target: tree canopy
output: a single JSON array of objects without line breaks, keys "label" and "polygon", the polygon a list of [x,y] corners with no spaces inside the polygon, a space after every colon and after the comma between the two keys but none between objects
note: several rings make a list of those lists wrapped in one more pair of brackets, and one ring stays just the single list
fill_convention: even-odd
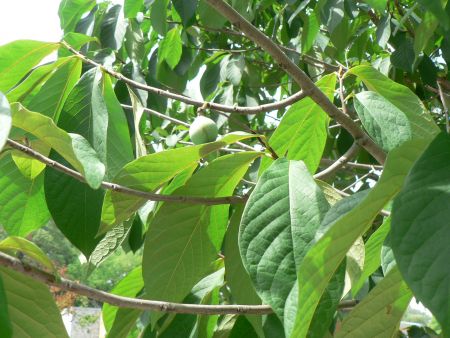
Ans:
[{"label": "tree canopy", "polygon": [[[67,335],[48,285],[103,303],[102,317],[109,337],[397,337],[401,320],[413,297],[431,310],[435,320],[420,327],[404,328],[402,334],[450,337],[450,122],[447,110],[450,103],[450,4],[445,0],[412,1],[406,0],[124,0],[123,6],[100,0],[62,0],[58,10],[63,36],[60,42],[17,40],[0,47],[0,225],[8,236],[0,242],[0,337],[63,337]],[[125,274],[109,293],[63,277],[50,251],[33,235],[51,221],[71,244],[60,243],[71,255],[82,254],[87,259],[83,272],[88,277],[108,258],[124,248],[141,263],[129,273],[118,263],[112,281]]]}]

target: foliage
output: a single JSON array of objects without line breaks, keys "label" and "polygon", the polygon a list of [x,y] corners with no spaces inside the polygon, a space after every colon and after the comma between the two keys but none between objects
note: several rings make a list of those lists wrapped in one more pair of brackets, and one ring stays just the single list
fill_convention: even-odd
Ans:
[{"label": "foliage", "polygon": [[[119,296],[137,299],[134,307],[103,303],[103,318],[109,337],[351,337],[431,336],[436,331],[450,338],[450,269],[448,265],[450,229],[450,121],[448,115],[450,100],[450,3],[445,0],[413,1],[357,0],[228,0],[124,0],[123,6],[100,0],[62,0],[58,11],[64,36],[60,42],[17,40],[0,47],[0,336],[5,337],[27,336],[66,337],[57,306],[76,304],[100,306],[100,290]],[[399,333],[399,325],[412,298],[422,302],[434,315]],[[95,288],[87,298],[74,296],[60,276]],[[208,313],[187,313],[179,303],[205,305]],[[158,303],[160,312],[143,310],[140,299],[173,303]],[[257,315],[249,315],[245,306],[235,314],[228,305],[256,305]],[[56,60],[42,65],[42,60],[57,50]],[[53,285],[50,293],[44,282]]]}]

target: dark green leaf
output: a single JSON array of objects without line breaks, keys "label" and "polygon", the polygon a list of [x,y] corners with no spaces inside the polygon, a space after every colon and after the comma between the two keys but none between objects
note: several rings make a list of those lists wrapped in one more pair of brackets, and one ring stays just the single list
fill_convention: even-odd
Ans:
[{"label": "dark green leaf", "polygon": [[163,36],[166,34],[168,25],[166,19],[167,14],[166,14],[169,1],[170,0],[155,0],[151,8],[150,18],[153,29],[158,33]]},{"label": "dark green leaf", "polygon": [[6,338],[11,338],[12,336],[12,329],[8,311],[8,305],[5,291],[2,278],[0,275],[0,336]]},{"label": "dark green leaf", "polygon": [[195,20],[195,13],[197,6],[199,0],[172,0],[172,3],[182,20],[183,24],[183,26],[188,26],[192,24]]},{"label": "dark green leaf", "polygon": [[106,14],[101,26],[100,39],[103,48],[110,48],[114,50],[117,50],[121,48],[126,31],[127,23],[123,17],[122,6],[120,5],[116,5],[111,7]]},{"label": "dark green leaf", "polygon": [[448,262],[449,251],[448,240],[450,233],[448,222],[450,215],[450,140],[448,135],[441,133],[435,139],[415,164],[410,173],[400,194],[394,201],[392,212],[391,244],[400,271],[417,298],[427,307],[431,310],[440,323],[446,335],[450,334],[450,327],[449,298],[450,272]]},{"label": "dark green leaf", "polygon": [[92,9],[95,5],[96,1],[94,0],[62,0],[60,4],[58,12],[60,19],[61,28],[67,32],[73,31],[78,22],[84,13],[85,13]]}]

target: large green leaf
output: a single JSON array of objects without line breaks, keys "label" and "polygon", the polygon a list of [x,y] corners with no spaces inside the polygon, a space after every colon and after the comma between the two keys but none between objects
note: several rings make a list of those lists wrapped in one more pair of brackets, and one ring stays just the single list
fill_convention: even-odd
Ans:
[{"label": "large green leaf", "polygon": [[43,174],[31,180],[22,175],[9,155],[0,158],[0,191],[3,191],[0,195],[0,223],[10,235],[25,236],[34,230],[42,226],[49,220],[50,216],[44,197]]},{"label": "large green leaf", "polygon": [[103,21],[101,25],[100,38],[101,43],[103,48],[110,48],[113,50],[118,50],[121,48],[126,31],[127,23],[123,16],[122,7],[121,5],[115,5],[110,8],[104,17]]},{"label": "large green leaf", "polygon": [[[181,301],[198,281],[213,269],[213,263],[220,249],[228,220],[228,205],[220,205],[212,206],[175,203],[164,203],[149,226],[146,236],[143,258],[143,274],[147,296],[151,299],[174,301]],[[254,152],[244,152],[223,156],[213,161],[205,168],[195,173],[186,184],[174,192],[175,195],[181,195],[211,197],[217,197],[231,195],[239,182],[248,169],[251,162],[262,154]]]},{"label": "large green leaf", "polygon": [[62,129],[57,127],[51,118],[45,116],[25,109],[22,105],[16,103],[11,106],[13,117],[13,126],[14,126],[32,134],[47,145],[56,151],[68,162],[86,178],[87,183],[93,187],[98,188],[104,176],[105,170],[104,165],[100,162],[96,153],[82,136],[75,134],[69,134]]},{"label": "large green leaf", "polygon": [[391,151],[386,162],[382,176],[376,185],[356,207],[336,220],[325,234],[308,252],[298,272],[299,280],[299,290],[298,309],[295,326],[292,337],[305,337],[309,327],[317,305],[329,281],[353,244],[367,229],[385,204],[397,194],[403,185],[405,178],[413,164],[429,143],[425,140],[415,140],[406,142],[399,147]]},{"label": "large green leaf", "polygon": [[2,278],[6,295],[9,315],[13,331],[13,337],[36,337],[61,338],[68,337],[59,311],[47,286],[29,277],[6,268],[0,267],[0,277]]},{"label": "large green leaf", "polygon": [[6,338],[8,338],[12,337],[12,328],[9,316],[8,309],[8,305],[4,288],[2,277],[0,275],[0,336]]},{"label": "large green leaf", "polygon": [[78,22],[82,16],[82,15],[90,10],[95,6],[96,2],[95,0],[62,0],[60,4],[58,12],[60,20],[60,24],[62,29],[67,32],[73,31]]},{"label": "large green leaf", "polygon": [[340,329],[336,337],[393,337],[397,334],[400,322],[405,311],[413,296],[411,291],[403,280],[398,270],[394,267],[376,286],[351,312],[344,320]]},{"label": "large green leaf", "polygon": [[[225,279],[237,304],[253,304],[258,305],[262,303],[262,302],[256,292],[249,275],[245,269],[239,252],[238,240],[239,226],[244,207],[239,205],[234,208],[236,208],[231,218],[228,226],[224,244],[225,266]],[[259,316],[248,315],[247,318],[254,328],[262,338],[264,336],[262,329],[262,318]]]},{"label": "large green leaf", "polygon": [[135,18],[138,12],[142,9],[144,2],[143,0],[125,0],[124,3],[124,13],[126,18]]},{"label": "large green leaf", "polygon": [[286,299],[296,283],[297,277],[297,270],[304,256],[313,242],[318,228],[329,206],[324,195],[321,190],[316,184],[303,163],[284,159],[278,159],[262,175],[248,201],[241,222],[239,240],[239,245],[243,263],[250,276],[257,291],[263,302],[270,305],[281,319],[283,318]]},{"label": "large green leaf", "polygon": [[151,23],[154,30],[158,33],[163,36],[166,34],[168,25],[167,23],[166,14],[169,1],[170,0],[155,0],[151,7],[150,18]]},{"label": "large green leaf", "polygon": [[180,60],[182,53],[181,29],[179,26],[171,29],[160,43],[158,51],[158,61],[161,62],[165,61],[173,70],[177,65]]},{"label": "large green leaf", "polygon": [[81,72],[82,61],[77,58],[70,58],[69,61],[60,66],[45,83],[26,107],[32,111],[38,112],[53,119],[56,123],[58,120],[60,112],[71,90],[79,79]]},{"label": "large green leaf", "polygon": [[447,29],[450,28],[450,19],[447,12],[444,7],[446,7],[443,5],[447,2],[446,1],[436,0],[418,0],[417,2],[422,5],[425,9],[427,11],[431,12],[439,21],[441,25]]},{"label": "large green leaf", "polygon": [[[286,156],[291,160],[303,160],[311,172],[315,172],[319,164],[324,149],[327,136],[327,129],[329,121],[328,115],[310,98],[306,98],[298,102],[294,103],[284,115],[282,120],[270,139],[269,142],[271,146],[279,156]],[[319,80],[316,84],[327,96],[330,100],[333,98],[336,82],[336,74],[330,74]]]},{"label": "large green leaf", "polygon": [[20,80],[35,66],[46,56],[60,47],[59,43],[53,43],[30,40],[17,40],[0,47],[0,91],[5,92],[8,90]]},{"label": "large green leaf", "polygon": [[195,19],[195,14],[197,6],[199,0],[172,0],[172,3],[182,20],[182,22],[184,26],[188,26],[192,24]]},{"label": "large green leaf", "polygon": [[349,70],[347,74],[351,74],[355,75],[362,80],[369,90],[376,92],[389,101],[407,116],[411,126],[412,134],[416,136],[429,139],[436,135],[439,131],[431,116],[417,96],[407,87],[395,82],[370,66],[356,66]]},{"label": "large green leaf", "polygon": [[197,12],[199,16],[199,18],[202,24],[208,27],[217,28],[222,28],[227,21],[228,20],[217,11],[213,8],[204,0],[199,0],[198,8]]},{"label": "large green leaf", "polygon": [[[45,192],[48,207],[57,226],[74,245],[87,257],[92,253],[101,238],[96,236],[99,226],[104,192],[99,189],[95,190],[85,184],[57,171],[47,169],[45,173]],[[96,151],[102,163],[106,163],[107,153],[106,154],[107,140],[108,114],[107,107],[102,95],[100,70],[95,68],[85,73],[70,93],[62,110],[58,125],[66,131],[78,133],[85,137]],[[62,160],[56,154],[52,154],[52,158],[58,161]]]},{"label": "large green leaf", "polygon": [[355,108],[364,127],[377,144],[381,146],[387,152],[397,147],[404,142],[413,138],[413,130],[406,114],[404,113],[378,93],[369,91],[367,91],[356,94],[354,102]]},{"label": "large green leaf", "polygon": [[0,242],[0,250],[8,253],[13,252],[21,252],[48,269],[53,272],[56,272],[56,269],[53,263],[50,259],[37,245],[30,241],[24,238],[20,237],[13,236],[9,236]]},{"label": "large green leaf", "polygon": [[352,294],[357,294],[366,281],[368,277],[376,271],[380,267],[381,261],[381,252],[383,244],[390,230],[390,218],[387,218],[379,228],[372,234],[368,240],[365,245],[365,251],[366,255],[365,258],[364,267],[360,278],[358,282],[353,285],[352,290]]},{"label": "large green leaf", "polygon": [[7,140],[12,125],[12,121],[11,112],[10,106],[6,97],[3,93],[0,92],[0,151],[2,150]]},{"label": "large green leaf", "polygon": [[416,297],[427,307],[431,310],[440,323],[446,335],[450,335],[450,303],[449,299],[450,285],[450,270],[448,262],[450,251],[448,240],[450,236],[449,220],[450,216],[450,137],[442,132],[435,139],[415,164],[410,173],[401,192],[395,200],[392,209],[391,246],[400,271]]},{"label": "large green leaf", "polygon": [[[125,166],[116,176],[113,181],[116,183],[135,189],[146,191],[153,191],[172,178],[186,169],[191,167],[203,157],[227,145],[247,138],[254,137],[254,135],[243,133],[233,133],[224,136],[222,139],[211,143],[189,147],[185,147],[152,154],[138,158]],[[145,204],[146,200],[139,197],[108,191],[105,196],[102,213],[102,223],[98,233],[104,233],[116,225],[130,218],[139,208]]]},{"label": "large green leaf", "polygon": [[[112,289],[111,293],[117,295],[127,297],[136,297],[141,290],[143,289],[144,285],[142,278],[142,267],[137,267],[130,272]],[[111,329],[118,311],[118,307],[114,306],[104,303],[102,310],[102,316],[105,327],[108,332]],[[142,312],[138,310],[139,313]]]}]

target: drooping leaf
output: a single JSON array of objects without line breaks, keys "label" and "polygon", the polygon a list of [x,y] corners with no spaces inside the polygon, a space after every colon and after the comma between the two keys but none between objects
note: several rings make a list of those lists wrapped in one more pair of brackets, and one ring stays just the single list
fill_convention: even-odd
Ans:
[{"label": "drooping leaf", "polygon": [[[23,175],[27,178],[31,180],[35,179],[45,168],[46,166],[45,164],[35,159],[20,151],[12,150],[11,155],[13,160],[17,167]],[[28,140],[27,144],[33,149],[37,151],[42,154],[48,154],[50,147],[43,142],[39,140],[35,140],[31,141]]]},{"label": "drooping leaf", "polygon": [[320,189],[316,184],[303,163],[295,161],[290,162],[284,159],[278,159],[262,175],[248,201],[241,221],[239,241],[239,245],[243,263],[251,278],[258,294],[265,303],[271,305],[278,317],[283,318],[285,309],[285,302],[297,280],[297,270],[304,256],[313,242],[318,228],[324,215],[328,209],[329,205]]},{"label": "drooping leaf", "polygon": [[168,32],[164,38],[160,43],[158,52],[159,62],[165,61],[173,70],[175,68],[180,60],[182,53],[181,29],[178,25],[178,27],[173,28]]},{"label": "drooping leaf", "polygon": [[[239,226],[244,207],[239,205],[236,208],[231,218],[228,226],[224,244],[225,266],[225,279],[231,290],[233,297],[237,304],[251,304],[258,305],[262,303],[256,292],[249,275],[245,269],[240,256],[238,242]],[[255,330],[262,336],[264,335],[262,331],[262,318],[259,316],[248,315],[247,318]]]},{"label": "drooping leaf", "polygon": [[431,139],[440,131],[434,122],[432,118],[418,97],[407,87],[395,82],[370,66],[363,65],[355,67],[349,70],[347,73],[355,75],[362,80],[369,90],[376,92],[389,101],[408,117],[411,127],[413,136],[415,136],[427,139]]},{"label": "drooping leaf", "polygon": [[308,252],[298,272],[299,280],[299,290],[298,309],[293,336],[298,337],[305,337],[316,307],[330,279],[344,258],[347,252],[353,244],[366,230],[384,205],[398,193],[402,186],[405,178],[413,164],[430,142],[423,140],[406,141],[402,146],[391,151],[386,162],[382,176],[376,185],[356,207],[338,219],[318,242]]},{"label": "drooping leaf", "polygon": [[379,267],[381,263],[381,251],[384,241],[390,230],[390,218],[387,218],[376,232],[371,235],[369,239],[365,244],[366,256],[363,269],[362,274],[359,280],[352,288],[352,293],[356,295],[365,282],[368,277],[376,271]]},{"label": "drooping leaf", "polygon": [[208,27],[217,28],[222,28],[227,21],[228,20],[224,17],[213,8],[207,4],[208,3],[204,0],[199,0],[198,8],[197,13],[198,11],[199,18],[202,24]]},{"label": "drooping leaf", "polygon": [[320,24],[319,20],[315,12],[302,16],[305,22],[302,28],[301,43],[303,53],[307,53],[312,47],[315,41],[316,37],[319,32]]},{"label": "drooping leaf", "polygon": [[34,230],[44,225],[49,220],[50,215],[45,202],[43,180],[43,175],[38,176],[33,181],[27,178],[18,170],[10,156],[7,155],[0,158],[0,188],[2,192],[0,195],[0,223],[10,235],[21,236],[25,236]]},{"label": "drooping leaf", "polygon": [[43,115],[29,111],[19,104],[16,103],[11,106],[13,117],[13,126],[14,126],[32,134],[47,145],[56,151],[68,162],[85,177],[88,184],[97,188],[100,184],[104,176],[105,168],[103,164],[99,161],[98,156],[82,136],[75,134],[69,134],[62,129],[57,127],[54,123],[52,119]]},{"label": "drooping leaf", "polygon": [[[227,134],[220,140],[207,144],[180,148],[157,153],[141,157],[126,165],[117,175],[113,181],[116,183],[135,189],[146,191],[153,191],[160,186],[187,168],[191,168],[201,158],[227,145],[247,138],[254,137],[254,135],[243,133]],[[103,233],[109,230],[113,226],[122,222],[130,218],[139,208],[145,204],[146,200],[142,198],[121,193],[108,191],[105,196],[102,213],[102,224],[98,233]]]},{"label": "drooping leaf", "polygon": [[0,266],[0,276],[3,281],[8,307],[9,316],[13,332],[13,336],[24,337],[68,337],[59,311],[47,286],[38,281],[14,271]]},{"label": "drooping leaf", "polygon": [[113,50],[118,50],[121,48],[126,31],[127,23],[123,16],[122,5],[115,5],[109,9],[104,18],[101,26],[100,35],[100,41],[103,48],[110,48]]},{"label": "drooping leaf", "polygon": [[0,151],[2,150],[7,140],[12,124],[11,111],[10,106],[6,97],[3,93],[0,92]]},{"label": "drooping leaf", "polygon": [[[212,269],[214,261],[220,248],[228,219],[228,205],[205,206],[182,203],[165,203],[159,210],[149,226],[144,247],[143,262],[143,274],[147,296],[151,299],[174,301],[180,301],[187,295],[194,285]],[[175,195],[214,197],[231,195],[248,168],[251,162],[262,154],[254,152],[243,152],[220,157],[212,162],[205,168],[195,173],[186,184],[174,192]],[[166,243],[162,247],[159,243]]]},{"label": "drooping leaf", "polygon": [[42,42],[31,40],[16,40],[0,47],[0,91],[5,92],[10,89],[47,55],[59,48],[59,43]]},{"label": "drooping leaf", "polygon": [[442,132],[433,141],[412,168],[403,189],[394,201],[392,211],[391,244],[399,270],[416,297],[427,307],[431,310],[440,323],[446,335],[450,334],[449,292],[450,272],[447,258],[449,254],[448,240],[450,233],[448,225],[450,206],[450,138]]},{"label": "drooping leaf", "polygon": [[404,113],[378,93],[374,92],[367,91],[356,94],[354,104],[359,117],[363,125],[369,134],[375,141],[379,145],[387,152],[397,147],[404,142],[413,138],[413,133],[412,126],[409,122],[408,117]]},{"label": "drooping leaf", "polygon": [[95,6],[96,0],[62,0],[59,7],[58,14],[59,14],[61,27],[64,31],[69,32],[73,31],[83,14],[91,10]]},{"label": "drooping leaf", "polygon": [[0,335],[3,337],[7,338],[11,338],[12,336],[12,329],[8,311],[8,305],[5,291],[2,279],[0,275]]},{"label": "drooping leaf", "polygon": [[39,91],[27,105],[27,108],[32,111],[38,112],[53,119],[53,121],[57,122],[59,117],[60,112],[70,92],[80,78],[82,62],[77,58],[71,58],[70,60],[59,67],[46,82]]},{"label": "drooping leaf", "polygon": [[[102,237],[96,237],[100,224],[101,209],[104,192],[99,189],[95,190],[85,184],[57,171],[47,169],[45,173],[45,193],[48,206],[56,225],[75,246],[88,258]],[[101,84],[102,73],[97,69],[92,69],[84,74],[71,92],[62,110],[58,125],[66,131],[78,133],[85,137],[95,150],[102,164],[106,163],[107,153],[107,141],[108,113],[106,104],[103,98]],[[52,158],[58,161],[62,161],[57,154],[52,154]]]},{"label": "drooping leaf", "polygon": [[195,14],[198,3],[199,0],[172,0],[172,3],[182,20],[183,24],[183,26],[188,26],[192,24],[195,19]]},{"label": "drooping leaf", "polygon": [[167,29],[168,26],[166,18],[166,14],[169,1],[170,0],[155,0],[152,5],[151,7],[150,18],[153,29],[160,34],[160,35],[165,36]]},{"label": "drooping leaf", "polygon": [[398,269],[394,268],[384,277],[361,303],[356,306],[344,320],[340,329],[336,337],[394,337],[398,331],[400,321],[413,295],[399,273]]},{"label": "drooping leaf", "polygon": [[[324,149],[327,136],[327,129],[329,121],[328,115],[313,101],[309,97],[293,104],[285,114],[279,125],[268,142],[279,156],[286,156],[291,160],[303,160],[311,172],[315,172],[319,164]],[[336,74],[330,74],[319,80],[316,84],[327,96],[330,99],[332,99],[336,83]]]},{"label": "drooping leaf", "polygon": [[[112,289],[111,293],[117,295],[127,297],[136,297],[141,290],[143,289],[144,285],[142,278],[142,267],[137,267],[130,272]],[[108,332],[111,329],[116,315],[119,309],[118,307],[114,306],[104,303],[102,310],[102,316],[105,327]],[[139,313],[142,312],[138,310]]]},{"label": "drooping leaf", "polygon": [[24,254],[35,261],[39,263],[53,272],[56,272],[56,269],[53,263],[50,259],[37,245],[30,241],[24,238],[15,236],[9,236],[0,242],[0,251],[7,252],[20,252]]}]

